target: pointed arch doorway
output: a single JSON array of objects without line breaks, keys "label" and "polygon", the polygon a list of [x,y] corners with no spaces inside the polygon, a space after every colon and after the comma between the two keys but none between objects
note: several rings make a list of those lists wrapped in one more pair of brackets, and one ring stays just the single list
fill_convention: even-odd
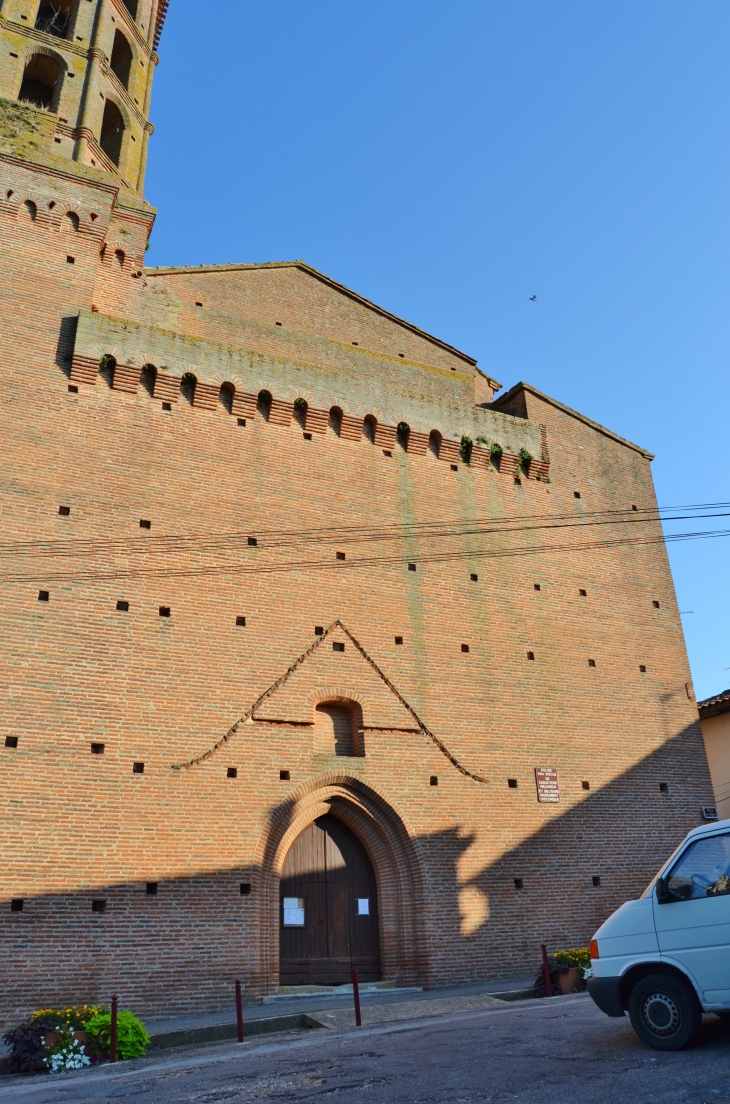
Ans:
[{"label": "pointed arch doorway", "polygon": [[312,822],[294,841],[285,859],[280,880],[280,985],[336,985],[350,983],[351,968],[356,967],[360,981],[381,980],[378,908],[375,874],[368,854],[353,832],[334,816],[327,814]]}]

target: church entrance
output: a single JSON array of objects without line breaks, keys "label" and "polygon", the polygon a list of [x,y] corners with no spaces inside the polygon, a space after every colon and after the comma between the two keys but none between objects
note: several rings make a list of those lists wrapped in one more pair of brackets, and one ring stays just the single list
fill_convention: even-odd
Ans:
[{"label": "church entrance", "polygon": [[357,969],[360,982],[381,980],[377,893],[373,867],[361,843],[347,827],[330,814],[319,818],[299,835],[287,854],[280,882],[280,985],[336,985],[349,983],[351,968]]}]

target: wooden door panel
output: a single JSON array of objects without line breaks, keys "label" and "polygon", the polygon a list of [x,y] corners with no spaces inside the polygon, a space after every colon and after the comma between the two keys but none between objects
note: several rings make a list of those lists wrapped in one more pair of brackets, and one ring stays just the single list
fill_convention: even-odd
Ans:
[{"label": "wooden door panel", "polygon": [[[282,913],[280,941],[280,984],[285,985],[311,984],[334,985],[349,983],[351,969],[354,964],[362,981],[380,980],[379,932],[375,875],[367,853],[353,834],[331,815],[326,815],[308,827],[294,842],[286,858],[281,879],[281,898],[294,897],[304,899],[305,927],[284,927]],[[358,899],[368,901],[368,915],[358,914]]]}]

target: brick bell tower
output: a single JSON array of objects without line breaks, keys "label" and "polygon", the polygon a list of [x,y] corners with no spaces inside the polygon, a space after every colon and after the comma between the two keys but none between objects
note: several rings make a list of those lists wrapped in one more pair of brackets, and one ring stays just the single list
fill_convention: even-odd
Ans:
[{"label": "brick bell tower", "polygon": [[49,340],[55,327],[54,366],[67,369],[73,340],[73,317],[84,308],[127,316],[137,300],[144,255],[156,212],[143,199],[148,140],[154,129],[148,119],[157,46],[169,0],[0,0],[0,294],[6,315],[5,338],[12,340],[16,323],[23,319],[22,334],[40,325]]}]

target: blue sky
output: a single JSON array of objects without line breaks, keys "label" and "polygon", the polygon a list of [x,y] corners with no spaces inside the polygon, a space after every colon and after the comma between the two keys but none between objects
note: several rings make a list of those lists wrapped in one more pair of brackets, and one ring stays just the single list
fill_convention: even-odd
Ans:
[{"label": "blue sky", "polygon": [[[730,5],[718,0],[478,0],[266,0],[212,0],[201,22],[199,0],[172,0],[160,50],[152,114],[158,132],[151,140],[147,196],[161,209],[147,261],[151,265],[301,259],[469,353],[508,387],[521,378],[656,453],[653,469],[659,501],[667,506],[728,500],[728,294],[730,287],[728,148]],[[669,547],[678,592],[698,697],[730,686],[728,538]]]}]

